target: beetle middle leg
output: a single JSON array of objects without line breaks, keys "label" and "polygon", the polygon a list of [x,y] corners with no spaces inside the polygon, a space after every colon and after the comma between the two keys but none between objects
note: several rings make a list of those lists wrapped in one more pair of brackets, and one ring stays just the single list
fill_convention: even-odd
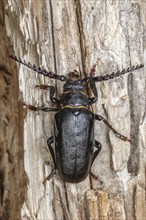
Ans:
[{"label": "beetle middle leg", "polygon": [[38,107],[34,106],[24,103],[22,104],[27,107],[29,109],[33,111],[41,111],[48,112],[53,111],[57,111],[60,109],[54,108],[42,107]]},{"label": "beetle middle leg", "polygon": [[94,153],[92,162],[91,167],[93,163],[97,156],[101,150],[102,145],[101,144],[101,143],[96,140],[95,141],[95,146],[93,146],[97,148],[97,149]]},{"label": "beetle middle leg", "polygon": [[129,139],[125,136],[124,136],[116,131],[109,123],[106,119],[99,115],[95,114],[95,119],[101,121],[102,120],[113,132],[117,137],[124,141],[129,141],[131,144],[131,140]]},{"label": "beetle middle leg", "polygon": [[43,182],[44,185],[48,179],[49,180],[53,177],[56,172],[56,164],[54,151],[52,145],[52,144],[54,141],[53,142],[53,137],[52,135],[49,139],[48,137],[47,143],[52,157],[54,164],[55,167],[54,168],[51,173],[47,176]]},{"label": "beetle middle leg", "polygon": [[48,137],[47,143],[52,157],[55,167],[56,167],[55,156],[54,149],[53,151],[52,143],[54,143],[53,138],[53,137],[52,135],[49,139]]}]

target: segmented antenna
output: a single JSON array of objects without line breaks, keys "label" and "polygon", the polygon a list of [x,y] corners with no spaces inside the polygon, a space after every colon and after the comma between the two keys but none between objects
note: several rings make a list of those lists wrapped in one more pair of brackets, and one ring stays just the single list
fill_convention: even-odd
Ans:
[{"label": "segmented antenna", "polygon": [[21,58],[16,58],[18,57],[14,56],[10,55],[12,56],[8,56],[21,64],[25,65],[26,66],[36,72],[38,72],[38,73],[50,78],[57,79],[61,81],[67,81],[67,78],[66,77],[62,75],[58,75],[52,72],[49,72],[40,68],[41,67],[36,67],[33,63],[33,65],[29,62],[27,63],[24,59],[22,62]]},{"label": "segmented antenna", "polygon": [[[89,82],[93,81],[96,82],[105,81],[111,79],[112,79],[119,76],[127,73],[130,72],[137,70],[144,67],[144,65],[142,64],[138,65],[136,65],[128,68],[121,71],[114,72],[110,74],[107,74],[103,76],[92,77],[88,77],[81,80],[85,82]],[[21,58],[17,58],[16,56],[12,56],[11,54],[10,58],[14,59],[15,61],[19,62],[19,63],[24,65],[36,72],[38,72],[38,73],[50,78],[56,79],[62,81],[66,81],[69,79],[63,75],[58,75],[52,72],[49,72],[40,68],[41,67],[36,67],[33,63],[33,65],[29,62],[27,63],[24,59],[22,62]],[[95,64],[93,68],[91,71],[91,73],[95,72]]]},{"label": "segmented antenna", "polygon": [[138,65],[137,65],[127,68],[128,69],[124,69],[121,71],[114,72],[110,74],[105,74],[107,75],[94,77],[91,79],[96,82],[105,81],[111,79],[112,79],[121,75],[125,74],[129,72],[131,72],[135,70],[137,70],[144,67],[144,65],[142,64]]}]

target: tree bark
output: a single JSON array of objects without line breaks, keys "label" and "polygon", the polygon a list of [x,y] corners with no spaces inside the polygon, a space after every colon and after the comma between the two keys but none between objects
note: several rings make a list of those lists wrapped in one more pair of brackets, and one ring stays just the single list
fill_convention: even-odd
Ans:
[{"label": "tree bark", "polygon": [[16,219],[14,220],[20,219],[20,211],[23,204],[26,193],[26,186],[27,180],[26,175],[24,169],[24,161],[23,138],[23,117],[22,112],[23,108],[22,103],[18,100],[19,94],[18,77],[16,66],[9,58],[9,53],[12,53],[12,44],[6,36],[6,32],[4,14],[5,14],[4,7],[4,2],[0,1],[0,62],[0,218],[1,220]]},{"label": "tree bark", "polygon": [[[65,75],[75,69],[80,70],[83,78],[87,75],[93,64],[97,64],[96,69],[96,76],[114,72],[133,65],[144,63],[145,33],[145,17],[146,4],[143,0],[127,1],[95,0],[91,1],[67,0],[62,1],[56,0],[25,0],[3,0],[3,10],[1,26],[4,30],[2,34],[2,53],[7,59],[3,60],[2,66],[8,67],[8,71],[2,68],[2,86],[10,88],[6,107],[2,98],[1,111],[3,115],[9,115],[10,121],[2,122],[2,146],[1,150],[3,154],[0,178],[3,179],[3,175],[9,176],[1,183],[2,195],[1,217],[6,213],[6,204],[8,208],[8,217],[3,219],[27,219],[35,219],[39,220],[46,219],[70,219],[129,220],[146,220],[146,195],[145,190],[146,168],[146,128],[145,75],[143,69],[108,81],[97,83],[98,97],[97,103],[93,106],[93,110],[107,119],[117,131],[132,139],[132,145],[119,139],[101,122],[95,122],[95,139],[101,142],[102,148],[92,167],[92,172],[97,175],[103,184],[93,179],[89,176],[83,182],[76,184],[64,183],[57,173],[45,186],[41,183],[53,168],[53,161],[47,147],[47,138],[53,135],[54,113],[36,112],[24,109],[23,113],[24,121],[22,117],[22,108],[18,107],[24,102],[30,105],[52,107],[49,96],[49,91],[40,90],[34,86],[43,84],[56,86],[58,97],[62,91],[63,83],[42,76],[21,65],[17,65],[7,57],[13,50],[13,54],[31,63],[53,72]],[[18,85],[16,74],[17,70],[19,74],[19,100],[18,97]],[[9,133],[5,132],[5,124],[9,124]],[[5,80],[6,75],[10,80],[10,85],[8,85],[9,80]],[[5,90],[3,90],[2,97],[5,97]],[[6,32],[9,39],[4,38]],[[13,167],[13,172],[8,171]],[[9,49],[11,41],[11,50]],[[13,119],[17,116],[17,120]]]}]

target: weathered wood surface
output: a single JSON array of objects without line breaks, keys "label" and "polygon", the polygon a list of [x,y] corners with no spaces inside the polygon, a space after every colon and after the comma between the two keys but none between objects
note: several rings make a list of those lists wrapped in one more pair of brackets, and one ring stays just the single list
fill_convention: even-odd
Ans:
[{"label": "weathered wood surface", "polygon": [[[53,167],[53,162],[46,143],[47,138],[53,135],[53,119],[54,113],[35,112],[28,110],[24,110],[24,128],[23,137],[24,142],[20,147],[24,146],[24,161],[25,171],[28,179],[27,190],[21,210],[21,219],[36,219],[40,220],[45,219],[69,219],[130,220],[142,220],[146,219],[145,183],[146,151],[145,84],[145,79],[144,70],[139,70],[121,77],[111,80],[105,82],[97,83],[99,98],[97,103],[94,107],[95,111],[105,117],[118,131],[132,139],[132,144],[120,140],[101,122],[95,122],[95,139],[99,140],[102,144],[102,150],[93,165],[92,170],[103,181],[103,185],[89,177],[84,181],[78,184],[70,184],[64,183],[56,174],[44,187],[42,183],[45,177],[49,174]],[[96,75],[102,75],[134,65],[144,63],[145,32],[145,15],[146,5],[145,1],[139,0],[120,1],[88,0],[81,1],[55,0],[50,1],[48,0],[3,0],[6,31],[11,43],[15,55],[30,62],[49,70],[65,75],[72,70],[77,69],[83,72],[87,71],[91,68],[93,64],[97,63],[97,70]],[[58,96],[61,92],[63,83],[52,80],[39,75],[21,65],[17,65],[17,69],[19,73],[19,94],[21,94],[19,100],[35,106],[51,106],[48,91],[42,91],[34,86],[40,84],[57,85]],[[20,180],[26,183],[26,177]],[[17,201],[18,194],[13,198]],[[18,156],[18,160],[23,159]]]}]

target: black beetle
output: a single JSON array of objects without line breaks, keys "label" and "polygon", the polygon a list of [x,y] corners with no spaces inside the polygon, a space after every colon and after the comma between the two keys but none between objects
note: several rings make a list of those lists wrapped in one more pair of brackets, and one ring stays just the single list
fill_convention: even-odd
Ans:
[{"label": "black beetle", "polygon": [[[89,174],[96,179],[98,179],[91,171],[91,167],[96,157],[99,153],[101,149],[101,144],[96,140],[94,140],[94,121],[96,120],[103,121],[114,133],[117,137],[125,141],[131,142],[128,138],[124,136],[119,133],[101,116],[94,113],[90,111],[89,106],[96,102],[98,97],[97,90],[94,82],[98,82],[111,79],[132,71],[142,68],[143,67],[142,63],[141,65],[134,66],[124,70],[102,76],[93,77],[93,76],[82,79],[79,76],[78,72],[76,71],[70,73],[68,78],[62,75],[57,75],[52,72],[47,72],[47,71],[30,64],[23,61],[15,56],[9,56],[13,59],[35,71],[45,76],[62,81],[65,81],[63,92],[60,97],[60,100],[54,97],[55,91],[55,87],[51,86],[44,85],[36,86],[42,89],[50,89],[50,98],[51,102],[57,105],[57,108],[52,108],[36,107],[29,105],[24,104],[31,110],[37,111],[41,110],[46,112],[53,111],[58,111],[55,115],[54,130],[54,136],[50,137],[47,141],[49,149],[53,159],[55,167],[51,174],[45,179],[44,184],[47,179],[50,179],[55,172],[56,168],[58,171],[60,176],[65,182],[76,183],[84,180],[87,176]],[[87,93],[87,89],[90,85],[91,90],[95,97],[90,98]],[[91,74],[95,73],[95,64],[90,72]],[[52,146],[53,142],[55,145],[55,152]],[[97,149],[94,151],[94,147]]]}]

